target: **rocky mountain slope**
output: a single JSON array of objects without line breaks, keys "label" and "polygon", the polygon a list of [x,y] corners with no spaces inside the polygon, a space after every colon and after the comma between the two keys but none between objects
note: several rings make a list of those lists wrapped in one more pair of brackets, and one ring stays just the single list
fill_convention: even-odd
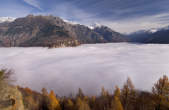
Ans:
[{"label": "rocky mountain slope", "polygon": [[105,26],[101,26],[99,27],[95,27],[94,30],[96,32],[103,36],[103,38],[104,38],[106,42],[120,42],[118,41],[124,42],[128,40],[124,37],[125,36],[121,34],[117,32],[116,32],[109,28]]},{"label": "rocky mountain slope", "polygon": [[96,43],[117,42],[122,42],[127,41],[126,39],[122,37],[122,35],[106,27],[97,28],[95,29],[91,29],[86,26],[77,24],[73,24],[65,22],[65,21],[58,17],[50,16],[36,16],[30,15],[28,16],[23,18],[19,18],[12,22],[8,22],[0,23],[0,46],[10,47],[13,46],[27,46],[25,47],[34,46],[46,46],[50,47],[71,46],[76,46],[80,44]]}]

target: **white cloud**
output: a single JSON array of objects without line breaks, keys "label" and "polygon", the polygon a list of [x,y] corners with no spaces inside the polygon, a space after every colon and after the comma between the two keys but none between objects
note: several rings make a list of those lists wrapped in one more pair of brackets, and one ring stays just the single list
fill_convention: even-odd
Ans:
[{"label": "white cloud", "polygon": [[55,16],[60,16],[66,19],[73,19],[78,23],[90,26],[92,24],[97,23],[108,26],[114,30],[123,33],[129,33],[134,32],[140,30],[155,28],[159,28],[164,27],[168,25],[169,25],[169,23],[163,22],[168,20],[161,19],[163,18],[168,18],[169,14],[169,13],[164,13],[152,15],[147,15],[139,17],[136,17],[132,18],[132,17],[124,19],[114,20],[108,19],[101,17],[103,18],[96,17],[96,15],[94,14],[88,13],[76,7],[71,5],[72,4],[59,4],[59,6],[54,7],[53,11],[49,12],[55,14],[57,15]]},{"label": "white cloud", "polygon": [[36,0],[25,0],[23,1],[30,5],[40,10],[42,10],[42,8],[40,6],[39,2]]}]

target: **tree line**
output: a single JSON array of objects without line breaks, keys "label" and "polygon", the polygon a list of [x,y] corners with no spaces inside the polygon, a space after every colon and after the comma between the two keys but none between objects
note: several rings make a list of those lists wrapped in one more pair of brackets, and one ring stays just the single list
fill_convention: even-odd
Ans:
[{"label": "tree line", "polygon": [[[23,88],[18,86],[18,88],[21,92],[23,96],[23,100],[24,106],[27,110],[169,110],[169,81],[168,76],[164,75],[153,85],[152,90],[153,91],[143,91],[135,89],[134,85],[129,77],[121,89],[117,86],[116,86],[114,91],[112,94],[103,87],[99,96],[88,96],[83,93],[82,89],[79,88],[78,93],[74,96],[66,96],[58,97],[52,89],[48,94],[48,92],[44,87],[40,92],[34,91],[29,88]],[[9,71],[7,71],[7,72],[3,70],[4,71],[0,71],[0,83],[3,79],[7,80],[9,75]],[[5,72],[7,73],[5,76]]]}]

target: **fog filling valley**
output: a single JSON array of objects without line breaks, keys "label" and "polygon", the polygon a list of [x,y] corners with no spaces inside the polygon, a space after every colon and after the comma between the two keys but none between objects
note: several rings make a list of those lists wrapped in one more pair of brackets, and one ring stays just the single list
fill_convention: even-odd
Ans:
[{"label": "fog filling valley", "polygon": [[7,68],[12,69],[16,72],[13,77],[16,81],[15,83],[21,86],[25,87],[29,87],[35,90],[40,91],[44,87],[49,90],[53,90],[59,95],[68,95],[72,93],[76,93],[79,87],[83,89],[83,92],[89,95],[95,94],[99,94],[100,90],[103,86],[111,92],[115,85],[122,87],[128,76],[131,78],[134,84],[137,89],[146,90],[151,90],[152,85],[164,74],[169,75],[169,45],[163,44],[149,44],[143,45],[139,44],[117,43],[111,44],[94,44],[82,45],[77,47],[61,48],[55,48],[51,49],[45,48],[0,48],[0,68]]}]

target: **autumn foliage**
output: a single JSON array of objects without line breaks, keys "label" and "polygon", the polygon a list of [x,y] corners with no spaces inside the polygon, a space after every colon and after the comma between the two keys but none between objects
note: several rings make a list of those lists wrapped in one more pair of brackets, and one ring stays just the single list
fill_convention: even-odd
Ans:
[{"label": "autumn foliage", "polygon": [[154,85],[152,88],[152,92],[144,91],[142,91],[135,89],[134,85],[129,77],[121,89],[117,86],[114,88],[114,92],[112,94],[103,87],[99,96],[87,96],[83,93],[82,89],[79,89],[77,95],[68,97],[64,96],[65,97],[57,97],[53,90],[48,93],[48,91],[44,88],[42,89],[42,93],[39,93],[30,89],[31,88],[24,88],[18,87],[22,93],[24,98],[24,104],[26,109],[29,110],[169,110],[169,81],[168,77],[165,75],[159,79]]}]

